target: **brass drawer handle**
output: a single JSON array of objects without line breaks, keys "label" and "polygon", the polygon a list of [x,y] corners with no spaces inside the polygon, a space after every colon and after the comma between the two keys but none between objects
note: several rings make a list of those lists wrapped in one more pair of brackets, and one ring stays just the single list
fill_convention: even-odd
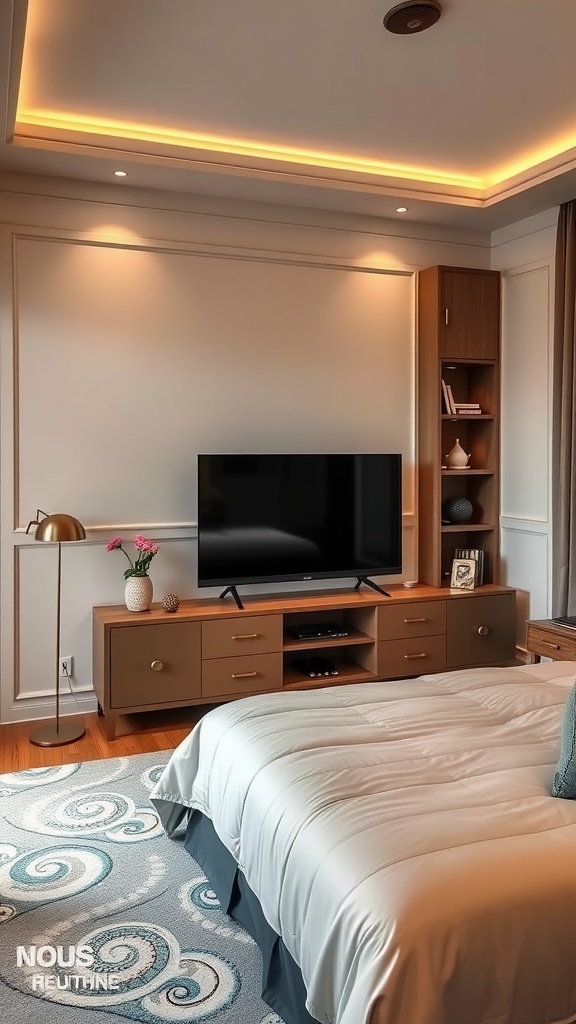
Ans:
[{"label": "brass drawer handle", "polygon": [[412,660],[417,659],[424,658],[428,655],[424,652],[420,653],[408,654],[403,655],[406,660]]},{"label": "brass drawer handle", "polygon": [[237,640],[254,639],[258,638],[259,633],[252,633],[248,634],[233,635],[232,640]]},{"label": "brass drawer handle", "polygon": [[232,673],[232,678],[237,679],[252,678],[257,676],[257,671],[248,671],[250,672],[236,673]]},{"label": "brass drawer handle", "polygon": [[162,671],[163,667],[163,662],[159,660],[153,660],[150,667],[153,671],[158,672]]},{"label": "brass drawer handle", "polygon": [[403,620],[405,624],[416,623],[423,623],[427,621],[427,617],[415,617],[413,618],[404,618],[404,620]]},{"label": "brass drawer handle", "polygon": [[538,641],[543,645],[549,647],[555,650],[560,650],[560,645],[549,642],[542,640]]},{"label": "brass drawer handle", "polygon": [[485,636],[487,635],[489,631],[487,626],[483,625],[482,625],[478,627],[478,634],[481,636]]}]

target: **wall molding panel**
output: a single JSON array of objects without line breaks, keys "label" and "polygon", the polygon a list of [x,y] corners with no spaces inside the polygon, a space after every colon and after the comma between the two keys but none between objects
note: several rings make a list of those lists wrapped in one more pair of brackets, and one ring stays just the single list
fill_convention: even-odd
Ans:
[{"label": "wall molding panel", "polygon": [[[0,197],[0,255],[11,270],[0,282],[0,365],[2,505],[0,535],[3,569],[0,624],[1,722],[51,717],[54,707],[56,566],[55,547],[36,543],[24,530],[38,507],[77,514],[87,528],[87,542],[62,547],[62,650],[74,657],[74,696],[61,691],[64,714],[92,708],[91,611],[94,604],[119,603],[123,600],[123,565],[104,549],[111,536],[143,532],[163,545],[152,571],[156,599],[173,590],[183,598],[199,595],[196,585],[195,453],[208,450],[401,451],[404,458],[403,575],[387,582],[417,577],[415,351],[415,271],[434,262],[486,267],[488,252],[476,243],[424,240],[345,228],[337,217],[332,225],[303,225],[192,213],[178,220],[172,212],[118,208],[116,222],[102,218],[103,205],[21,195],[17,205],[28,213],[21,223],[1,222],[5,197]],[[283,590],[326,589],[344,581],[316,581],[316,585],[282,585]],[[161,230],[179,225],[172,238]]]},{"label": "wall molding panel", "polygon": [[503,298],[502,421],[502,500],[501,504],[502,556],[506,582],[517,589],[518,648],[526,650],[526,620],[551,615],[552,595],[552,448],[553,314],[555,222],[556,216],[527,222],[525,234],[518,225],[516,233],[504,232],[493,254],[493,266],[502,271]]}]

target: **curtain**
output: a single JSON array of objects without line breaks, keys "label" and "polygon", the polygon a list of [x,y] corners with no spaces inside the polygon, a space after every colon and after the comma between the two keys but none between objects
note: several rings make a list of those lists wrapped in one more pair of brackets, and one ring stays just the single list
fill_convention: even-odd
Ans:
[{"label": "curtain", "polygon": [[553,422],[553,498],[552,519],[553,541],[553,615],[576,615],[576,469],[574,463],[576,453],[576,199],[560,206],[556,240],[554,319]]}]

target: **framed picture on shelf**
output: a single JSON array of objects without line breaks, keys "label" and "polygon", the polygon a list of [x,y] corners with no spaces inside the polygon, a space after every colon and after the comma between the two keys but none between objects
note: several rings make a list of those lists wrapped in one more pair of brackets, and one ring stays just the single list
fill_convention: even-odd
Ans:
[{"label": "framed picture on shelf", "polygon": [[476,568],[475,577],[475,587],[481,586],[484,581],[484,550],[476,548],[455,548],[453,557],[457,559],[474,559]]},{"label": "framed picture on shelf", "polygon": [[475,585],[476,565],[476,560],[471,558],[453,558],[450,585],[451,589],[456,589],[473,590]]}]

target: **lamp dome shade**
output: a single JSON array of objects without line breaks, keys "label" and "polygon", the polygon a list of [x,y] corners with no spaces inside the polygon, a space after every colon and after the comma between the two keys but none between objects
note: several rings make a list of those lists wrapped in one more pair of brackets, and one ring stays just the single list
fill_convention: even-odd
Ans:
[{"label": "lamp dome shade", "polygon": [[85,529],[78,519],[70,515],[62,513],[54,513],[46,516],[38,525],[35,532],[35,539],[40,541],[55,542],[67,542],[84,540],[86,536]]}]

